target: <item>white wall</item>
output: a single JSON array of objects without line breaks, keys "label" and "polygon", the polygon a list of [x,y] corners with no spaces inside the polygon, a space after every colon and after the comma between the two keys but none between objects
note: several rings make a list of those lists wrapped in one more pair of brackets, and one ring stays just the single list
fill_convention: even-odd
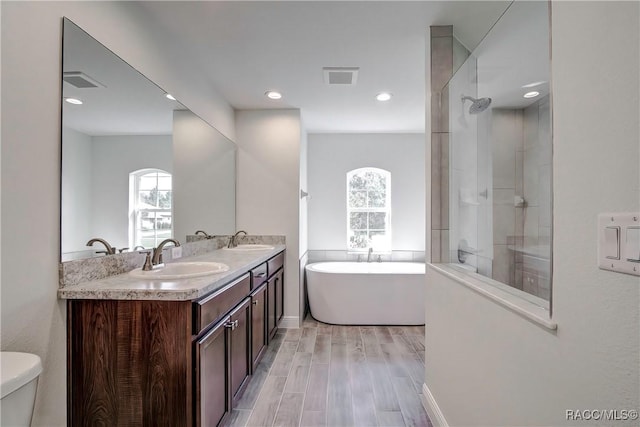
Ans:
[{"label": "white wall", "polygon": [[[300,223],[300,242],[299,253],[301,257],[308,251],[308,215],[309,197],[300,198],[300,215],[299,219]],[[307,133],[303,131],[301,136],[300,153],[300,189],[309,192],[308,187],[308,137]]]},{"label": "white wall", "polygon": [[[299,218],[299,237],[300,241],[299,252],[299,287],[300,291],[299,298],[299,312],[301,317],[304,317],[307,297],[305,278],[305,268],[308,261],[307,250],[308,252],[308,211],[309,197],[300,198],[299,207],[300,205]],[[300,189],[308,192],[308,135],[304,129],[304,124],[301,135],[300,156]]]},{"label": "white wall", "polygon": [[424,250],[425,187],[424,183],[425,163],[424,134],[310,134],[308,144],[308,191],[312,197],[309,201],[308,213],[309,229],[309,250],[347,250],[346,236],[347,228],[346,205],[346,175],[348,171],[363,167],[378,167],[391,172],[392,222],[392,250]]},{"label": "white wall", "polygon": [[163,55],[163,41],[152,36],[152,27],[137,15],[131,13],[128,2],[1,2],[1,109],[2,115],[1,190],[2,204],[1,337],[1,349],[36,353],[43,358],[44,372],[40,378],[33,425],[66,426],[66,304],[57,299],[58,265],[60,246],[60,105],[61,17],[68,17],[166,90],[177,95],[179,100],[216,127],[224,128],[229,136],[233,130],[233,111],[225,101],[210,90],[204,90],[193,82],[206,80],[206,76],[195,76],[198,71]]},{"label": "white wall", "polygon": [[174,237],[181,241],[189,234],[193,234],[198,230],[203,230],[212,235],[233,234],[235,230],[235,145],[197,116],[189,111],[174,111],[173,143],[173,163]]},{"label": "white wall", "polygon": [[[553,319],[559,324],[556,333],[543,329],[469,289],[430,270],[427,277],[426,383],[450,426],[593,425],[594,421],[570,422],[565,419],[566,409],[637,409],[640,398],[640,317],[640,280],[636,277],[599,270],[596,264],[596,217],[602,211],[640,211],[639,82],[639,4],[635,2],[558,2],[552,2],[552,47],[554,162]],[[621,426],[637,425],[637,420],[615,422]]]},{"label": "white wall", "polygon": [[297,319],[300,315],[299,294],[299,273],[298,268],[300,238],[299,234],[300,202],[299,194],[300,176],[300,155],[302,134],[300,110],[242,110],[236,112],[237,176],[236,205],[236,224],[238,230],[244,230],[251,234],[282,235],[286,237],[287,252],[286,256],[284,316]]},{"label": "white wall", "polygon": [[61,221],[63,233],[62,237],[62,253],[86,249],[85,244],[92,236],[92,191],[91,184],[93,143],[90,136],[72,129],[64,127],[62,131],[65,142],[63,149],[64,168],[65,172],[61,184],[64,197],[62,204]]},{"label": "white wall", "polygon": [[93,196],[92,207],[92,214],[93,220],[91,236],[87,236],[86,240],[95,237],[104,238],[113,246],[119,249],[130,246],[129,237],[129,174],[138,170],[150,168],[161,169],[169,173],[173,173],[172,149],[172,135],[160,135],[148,136],[134,135],[132,136],[96,136],[92,137],[93,145],[93,154],[91,175]]}]

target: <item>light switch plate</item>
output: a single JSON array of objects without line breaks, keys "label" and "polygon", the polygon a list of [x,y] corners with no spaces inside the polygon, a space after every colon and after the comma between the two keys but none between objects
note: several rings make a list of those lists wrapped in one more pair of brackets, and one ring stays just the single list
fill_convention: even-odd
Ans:
[{"label": "light switch plate", "polygon": [[633,261],[638,255],[634,245],[627,244],[627,234],[630,229],[631,236],[640,225],[640,212],[635,213],[603,213],[598,216],[598,265],[600,269],[608,270],[633,275],[640,276],[640,262]]}]

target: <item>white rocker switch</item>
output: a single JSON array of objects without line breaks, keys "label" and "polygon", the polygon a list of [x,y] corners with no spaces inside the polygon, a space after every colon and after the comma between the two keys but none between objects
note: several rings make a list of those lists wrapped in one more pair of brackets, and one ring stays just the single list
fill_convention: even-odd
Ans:
[{"label": "white rocker switch", "polygon": [[598,268],[614,272],[632,275],[640,277],[640,212],[606,212],[598,215],[598,230],[597,234],[598,246]]},{"label": "white rocker switch", "polygon": [[626,229],[625,256],[628,261],[635,262],[640,262],[640,227],[629,227]]},{"label": "white rocker switch", "polygon": [[609,259],[620,259],[620,227],[614,226],[609,226],[604,228],[604,242],[603,249],[605,257]]}]

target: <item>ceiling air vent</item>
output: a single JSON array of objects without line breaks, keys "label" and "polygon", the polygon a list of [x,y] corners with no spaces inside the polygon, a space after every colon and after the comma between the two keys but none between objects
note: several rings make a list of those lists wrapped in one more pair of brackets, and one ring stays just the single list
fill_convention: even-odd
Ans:
[{"label": "ceiling air vent", "polygon": [[329,85],[356,85],[359,67],[324,67],[323,69],[324,79],[325,83]]},{"label": "ceiling air vent", "polygon": [[99,82],[87,75],[82,72],[76,71],[72,71],[68,72],[63,72],[63,80],[77,88],[83,89],[88,88],[104,88],[105,86]]}]

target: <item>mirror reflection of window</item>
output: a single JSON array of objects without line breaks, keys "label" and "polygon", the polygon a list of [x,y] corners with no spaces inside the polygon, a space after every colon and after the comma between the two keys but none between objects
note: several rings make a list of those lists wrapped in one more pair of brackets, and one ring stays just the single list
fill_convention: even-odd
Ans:
[{"label": "mirror reflection of window", "polygon": [[391,225],[390,219],[391,209],[390,186],[391,174],[386,170],[374,168],[362,168],[347,172],[347,185],[348,249],[354,251],[362,251],[372,248],[376,251],[391,251]]},{"label": "mirror reflection of window", "polygon": [[146,248],[156,247],[162,240],[173,237],[172,212],[172,177],[170,173],[159,169],[144,169],[130,173],[130,228],[132,232],[130,236],[131,247],[142,246]]},{"label": "mirror reflection of window", "polygon": [[[95,256],[95,251],[85,245],[91,237],[105,238],[112,246],[140,250],[139,246],[152,247],[159,239],[173,235],[180,239],[200,228],[216,234],[232,234],[235,229],[235,144],[179,102],[166,97],[166,92],[129,65],[67,18],[63,22],[62,100],[61,238],[61,262]],[[133,216],[136,197],[132,196],[129,174],[149,168],[171,174],[171,188],[163,188],[160,176],[152,179],[158,181],[157,194],[143,193],[153,207]],[[66,103],[64,98],[78,98],[85,102],[81,105]],[[195,137],[199,145],[192,145]],[[91,87],[91,81],[100,83]]]}]

